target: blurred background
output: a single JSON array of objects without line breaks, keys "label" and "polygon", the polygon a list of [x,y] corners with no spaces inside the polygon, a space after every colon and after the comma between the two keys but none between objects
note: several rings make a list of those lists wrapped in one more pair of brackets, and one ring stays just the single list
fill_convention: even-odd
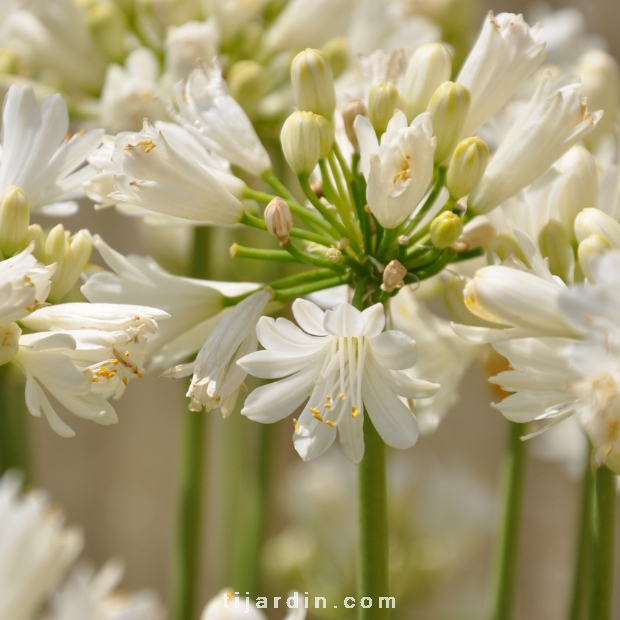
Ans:
[{"label": "blurred background", "polygon": [[[422,438],[412,450],[390,456],[394,544],[392,551],[399,618],[471,620],[485,616],[492,591],[492,551],[497,520],[498,490],[507,423],[489,404],[493,399],[481,363],[476,363],[462,382],[461,403],[452,409],[435,434]],[[183,383],[149,376],[133,383],[117,406],[119,425],[104,428],[72,417],[75,438],[59,438],[44,420],[31,419],[35,480],[64,508],[69,523],[82,526],[87,544],[82,556],[100,565],[112,556],[124,558],[126,568],[125,588],[153,587],[167,600],[175,512],[180,413],[185,404]],[[208,503],[204,520],[209,532],[203,550],[202,598],[204,602],[244,572],[238,550],[243,541],[248,502],[257,489],[251,449],[241,448],[258,440],[258,432],[269,432],[271,484],[260,580],[251,596],[285,596],[288,586],[309,582],[310,596],[329,596],[335,577],[345,595],[356,594],[351,552],[355,537],[355,467],[334,453],[310,465],[301,464],[292,446],[290,418],[263,431],[239,415],[227,420],[210,414],[208,426],[210,448],[205,468]],[[532,458],[529,463],[516,618],[551,620],[565,618],[571,581],[580,489],[576,476],[561,463]],[[96,213],[87,207],[64,225],[72,231],[84,226],[113,241],[121,253],[147,253],[148,246],[144,231],[133,221],[109,210]],[[617,36],[620,4],[607,0],[550,1],[554,9],[571,6],[583,12],[589,33],[597,33],[608,39],[610,52],[620,58],[620,41]],[[528,3],[514,0],[481,3],[478,20],[489,10],[528,13]],[[225,268],[230,262],[225,239],[212,251]],[[222,444],[236,445],[229,437],[238,438],[236,450],[221,451]],[[616,618],[620,619],[620,600],[616,601]],[[282,609],[272,614],[274,619],[283,617]],[[330,553],[328,562],[321,549]]]}]

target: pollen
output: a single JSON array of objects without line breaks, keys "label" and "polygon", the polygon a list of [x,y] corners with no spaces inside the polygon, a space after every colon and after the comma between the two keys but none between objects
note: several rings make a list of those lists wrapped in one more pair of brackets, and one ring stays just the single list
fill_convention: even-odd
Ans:
[{"label": "pollen", "polygon": [[293,419],[293,422],[295,430],[295,434],[299,435],[300,429],[297,419]]},{"label": "pollen", "polygon": [[326,423],[328,426],[333,427],[335,426],[335,423],[333,421],[329,420],[327,420]]},{"label": "pollen", "polygon": [[317,421],[322,422],[323,422],[323,417],[318,413],[313,413],[313,416]]},{"label": "pollen", "polygon": [[320,410],[319,410],[316,408],[310,408],[311,413],[314,415],[320,415]]},{"label": "pollen", "polygon": [[326,409],[331,409],[332,407],[331,403],[328,402],[323,405],[323,407]]},{"label": "pollen", "polygon": [[360,412],[357,408],[353,407],[351,409],[353,419],[359,416]]},{"label": "pollen", "polygon": [[401,171],[396,173],[393,178],[393,183],[396,184],[398,180],[404,182],[410,179],[410,169],[409,162],[410,156],[406,156],[401,154]]},{"label": "pollen", "polygon": [[343,392],[342,392],[338,394],[338,398],[342,400],[343,399],[345,398],[346,394]]},{"label": "pollen", "polygon": [[93,377],[92,380],[93,383],[98,383],[99,381],[100,380],[96,377]]}]

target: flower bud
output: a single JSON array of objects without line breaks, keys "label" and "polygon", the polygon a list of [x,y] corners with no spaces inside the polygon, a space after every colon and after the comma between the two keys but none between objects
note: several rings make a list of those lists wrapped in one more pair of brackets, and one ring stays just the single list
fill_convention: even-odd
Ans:
[{"label": "flower bud", "polygon": [[464,227],[463,234],[459,237],[458,241],[464,244],[467,250],[474,249],[479,247],[486,248],[493,239],[497,235],[497,231],[491,223],[481,218],[476,218]]},{"label": "flower bud", "polygon": [[447,187],[453,197],[458,199],[469,194],[477,186],[485,172],[490,156],[488,147],[483,140],[476,136],[464,139],[457,145],[448,169],[447,178]]},{"label": "flower bud", "polygon": [[356,153],[359,152],[359,144],[354,127],[354,122],[358,115],[366,117],[369,115],[366,107],[362,101],[358,99],[355,99],[348,102],[342,109],[342,115],[346,134]]},{"label": "flower bud", "polygon": [[530,265],[521,248],[514,237],[505,234],[501,234],[494,237],[488,245],[487,250],[497,255],[501,261],[505,261],[510,258],[515,257],[528,266]]},{"label": "flower bud", "polygon": [[463,224],[461,218],[457,215],[449,211],[445,211],[438,215],[432,222],[430,227],[431,239],[433,246],[438,249],[444,249],[450,247],[459,237],[463,230]]},{"label": "flower bud", "polygon": [[28,201],[25,192],[19,187],[12,185],[4,190],[0,196],[0,252],[5,258],[12,256],[26,247],[29,222],[29,210]]},{"label": "flower bud", "polygon": [[591,235],[579,242],[578,251],[578,255],[579,265],[584,275],[592,282],[594,282],[592,266],[605,252],[612,248],[606,239],[600,235]]},{"label": "flower bud", "polygon": [[92,250],[92,243],[87,231],[82,230],[72,237],[69,236],[69,232],[64,230],[63,226],[59,224],[50,231],[47,237],[45,245],[45,258],[42,262],[49,264],[56,263],[57,267],[51,279],[51,286],[48,300],[55,303],[61,300],[71,291],[87,264]]},{"label": "flower bud", "polygon": [[465,325],[478,326],[489,326],[494,324],[479,317],[475,314],[471,312],[465,302],[464,291],[467,284],[467,279],[460,276],[453,276],[447,283],[444,290],[444,300],[446,307],[452,316],[457,322]]},{"label": "flower bud", "polygon": [[341,260],[342,256],[341,250],[335,247],[330,247],[326,253],[326,259],[332,263],[337,263]]},{"label": "flower bud", "polygon": [[113,2],[103,0],[90,6],[87,10],[86,17],[88,26],[96,45],[109,60],[120,63],[124,60],[125,54],[125,50],[122,44],[127,28],[127,21],[121,9]]},{"label": "flower bud", "polygon": [[326,57],[321,51],[308,48],[295,56],[291,68],[291,78],[295,100],[299,110],[314,112],[328,119],[332,119],[336,104],[334,79],[331,67]]},{"label": "flower bud", "polygon": [[32,242],[34,242],[34,248],[32,253],[35,258],[41,262],[45,262],[45,242],[46,244],[45,234],[41,226],[37,224],[28,226],[28,228],[25,245],[27,246]]},{"label": "flower bud", "polygon": [[470,94],[468,89],[460,83],[445,82],[436,91],[430,101],[427,110],[430,113],[433,125],[433,134],[438,138],[434,156],[436,162],[442,162],[451,155],[461,136],[463,128],[470,106]]},{"label": "flower bud", "polygon": [[393,291],[396,288],[401,288],[404,284],[403,280],[407,273],[407,268],[398,261],[398,260],[393,259],[386,267],[383,273],[383,282],[381,288],[388,293]]},{"label": "flower bud", "polygon": [[334,129],[332,123],[324,117],[319,115],[315,115],[315,119],[318,125],[319,130],[320,148],[320,159],[327,158],[332,149],[334,140]]},{"label": "flower bud", "polygon": [[14,322],[0,325],[0,366],[9,362],[15,357],[19,349],[19,338],[21,334],[21,330],[17,323]]},{"label": "flower bud", "polygon": [[266,70],[263,66],[256,62],[251,60],[242,60],[233,64],[228,73],[227,80],[230,93],[241,106],[248,116],[254,116],[263,93],[263,85],[266,79]]},{"label": "flower bud", "polygon": [[574,225],[574,230],[577,241],[580,243],[591,235],[599,235],[604,238],[611,248],[620,249],[620,223],[608,215],[598,209],[589,208],[583,210],[577,215]]},{"label": "flower bud", "polygon": [[562,223],[555,219],[551,219],[543,228],[539,235],[539,245],[542,256],[548,259],[548,265],[551,273],[561,278],[563,281],[568,282],[572,280],[574,269],[574,257],[573,250],[567,232]]},{"label": "flower bud", "polygon": [[349,64],[350,58],[350,53],[349,46],[345,37],[335,37],[324,44],[321,50],[326,57],[332,70],[334,78],[337,79],[345,71]]},{"label": "flower bud", "polygon": [[281,198],[276,196],[266,207],[264,213],[264,219],[270,233],[276,237],[280,241],[280,245],[286,245],[289,241],[289,235],[290,231],[293,226],[293,219],[291,211],[287,203]]},{"label": "flower bud", "polygon": [[296,174],[310,174],[317,164],[321,156],[322,138],[325,139],[316,114],[306,111],[296,111],[288,117],[284,123],[281,133],[281,146],[286,159],[289,165]]},{"label": "flower bud", "polygon": [[592,154],[581,145],[575,145],[567,153],[556,165],[562,173],[554,185],[549,201],[558,207],[560,214],[560,220],[567,231],[571,242],[575,243],[574,228],[575,219],[579,212],[587,208],[596,208],[598,204],[599,191],[597,167],[596,161]]},{"label": "flower bud", "polygon": [[450,79],[452,62],[451,57],[446,47],[440,43],[431,43],[419,47],[412,56],[407,69],[402,88],[403,95],[406,101],[406,111],[409,122],[418,115],[426,110],[433,95],[440,85]]},{"label": "flower bud", "polygon": [[404,101],[396,86],[391,82],[379,82],[372,85],[369,92],[368,115],[369,119],[375,130],[379,133],[384,133],[389,122],[393,117],[395,109],[404,109]]}]

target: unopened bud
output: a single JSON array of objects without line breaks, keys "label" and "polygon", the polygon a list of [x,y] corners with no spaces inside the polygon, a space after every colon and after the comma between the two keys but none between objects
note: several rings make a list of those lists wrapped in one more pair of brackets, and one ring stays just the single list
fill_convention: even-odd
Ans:
[{"label": "unopened bud", "polygon": [[396,109],[404,109],[404,101],[396,86],[391,82],[379,82],[372,85],[369,92],[368,115],[372,125],[378,133],[384,133]]},{"label": "unopened bud", "polygon": [[45,264],[56,263],[57,267],[51,279],[51,286],[48,300],[55,303],[63,299],[71,290],[78,280],[90,257],[92,249],[92,244],[89,234],[83,230],[70,237],[69,232],[64,230],[63,226],[59,224],[50,231],[47,237],[45,247]]},{"label": "unopened bud", "polygon": [[580,242],[578,248],[578,258],[581,269],[586,278],[594,283],[593,271],[592,267],[600,258],[604,253],[612,248],[605,238],[599,235],[591,235]]},{"label": "unopened bud", "polygon": [[616,249],[620,249],[620,223],[599,209],[590,208],[582,210],[577,216],[574,225],[574,230],[577,241],[580,243],[587,238],[593,235],[599,235],[604,238],[611,247]]},{"label": "unopened bud", "polygon": [[412,56],[407,69],[403,83],[402,92],[406,102],[406,113],[409,121],[425,111],[433,95],[440,85],[450,79],[452,63],[451,57],[446,47],[439,43],[431,43],[419,47]]},{"label": "unopened bud", "polygon": [[12,256],[26,247],[29,222],[29,210],[28,201],[25,192],[19,187],[13,185],[6,188],[0,195],[0,252],[6,258]]},{"label": "unopened bud", "polygon": [[397,260],[392,260],[386,267],[383,273],[383,282],[381,288],[387,292],[391,292],[396,288],[401,288],[404,283],[404,279],[407,274],[407,268]]},{"label": "unopened bud", "polygon": [[335,79],[337,79],[348,67],[350,60],[350,49],[345,37],[335,37],[322,46],[322,51],[326,57],[331,67]]},{"label": "unopened bud", "polygon": [[400,235],[397,240],[398,244],[401,245],[408,245],[410,241],[410,238],[406,235]]},{"label": "unopened bud", "polygon": [[433,133],[437,138],[437,143],[434,155],[434,161],[441,163],[451,155],[461,136],[470,105],[470,94],[468,89],[460,83],[446,82],[439,87],[430,100],[427,110],[430,113],[433,125]]},{"label": "unopened bud", "polygon": [[86,17],[89,28],[96,45],[107,58],[114,62],[122,62],[125,56],[125,49],[121,42],[124,40],[127,27],[127,20],[121,9],[113,2],[104,0],[104,1],[93,4],[87,9]]},{"label": "unopened bud", "polygon": [[34,248],[32,253],[35,258],[41,262],[45,262],[45,244],[46,242],[45,235],[41,226],[37,224],[28,226],[28,228],[25,245],[27,246],[32,242],[34,242]]},{"label": "unopened bud", "polygon": [[553,209],[557,204],[560,214],[560,220],[566,229],[571,242],[575,243],[574,223],[578,213],[584,209],[597,207],[599,194],[599,183],[596,160],[592,154],[581,145],[574,145],[556,165],[562,173],[554,185],[549,200]]},{"label": "unopened bud", "polygon": [[486,248],[493,238],[497,235],[497,231],[491,223],[480,218],[476,218],[465,226],[463,232],[458,241],[461,241],[468,245],[467,249],[474,249],[479,247]]},{"label": "unopened bud", "polygon": [[359,152],[359,145],[356,133],[354,129],[354,122],[358,115],[368,117],[368,112],[366,107],[362,101],[358,99],[354,99],[347,103],[342,110],[342,115],[346,134],[353,147],[355,152]]},{"label": "unopened bud", "polygon": [[460,236],[463,230],[463,223],[460,217],[452,212],[446,211],[438,215],[432,222],[430,227],[431,239],[433,246],[438,249],[444,249],[450,247]]},{"label": "unopened bud", "polygon": [[310,174],[317,164],[321,157],[322,133],[316,114],[306,111],[296,111],[288,117],[284,123],[281,133],[281,146],[286,159],[289,165],[296,174]]},{"label": "unopened bud", "polygon": [[476,136],[461,141],[456,147],[449,166],[447,176],[447,187],[453,197],[458,199],[469,194],[480,182],[488,164],[490,156],[488,147],[483,140]]},{"label": "unopened bud", "polygon": [[266,70],[263,66],[256,62],[251,60],[242,60],[233,64],[228,73],[227,80],[230,93],[250,117],[254,116],[263,93],[263,86],[266,80]]},{"label": "unopened bud", "polygon": [[345,248],[349,247],[350,243],[349,239],[345,237],[340,239],[337,243],[336,247],[340,250],[344,250]]},{"label": "unopened bud", "polygon": [[15,357],[19,349],[19,339],[21,334],[21,330],[17,323],[14,322],[0,325],[0,366],[9,362]]},{"label": "unopened bud", "polygon": [[326,256],[327,260],[333,263],[337,263],[341,260],[342,256],[342,252],[337,248],[335,247],[331,247],[326,251]]},{"label": "unopened bud", "polygon": [[331,67],[326,57],[321,51],[308,48],[295,56],[291,68],[291,78],[295,100],[299,110],[314,112],[328,119],[332,119],[336,104],[334,79]]},{"label": "unopened bud", "polygon": [[290,239],[289,235],[293,225],[293,217],[289,206],[281,197],[275,197],[266,207],[264,213],[264,219],[270,233],[278,239],[281,245],[286,245]]},{"label": "unopened bud", "polygon": [[454,276],[448,281],[444,290],[444,301],[447,309],[457,322],[467,325],[480,326],[487,326],[492,324],[472,313],[465,302],[465,295],[464,290],[468,282],[466,278],[459,276]]},{"label": "unopened bud", "polygon": [[488,245],[487,250],[495,254],[503,261],[513,257],[518,259],[526,265],[529,266],[527,259],[520,246],[512,236],[502,234],[494,237]]},{"label": "unopened bud", "polygon": [[320,148],[320,159],[326,158],[330,153],[332,149],[334,140],[334,129],[332,123],[324,117],[320,115],[316,115],[315,118],[319,128]]},{"label": "unopened bud", "polygon": [[562,223],[555,219],[551,219],[543,228],[539,235],[539,245],[542,256],[548,259],[548,264],[550,272],[559,277],[565,282],[569,282],[572,278],[574,270],[574,257],[573,250],[567,232]]}]

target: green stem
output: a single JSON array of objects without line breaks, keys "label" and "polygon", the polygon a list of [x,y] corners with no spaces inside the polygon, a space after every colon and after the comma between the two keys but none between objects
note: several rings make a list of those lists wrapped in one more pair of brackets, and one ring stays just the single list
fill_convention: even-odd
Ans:
[{"label": "green stem", "polygon": [[[202,534],[202,506],[205,493],[203,481],[203,466],[205,457],[206,429],[207,418],[205,412],[192,412],[184,404],[178,503],[176,548],[173,566],[172,616],[177,620],[194,620],[196,615],[197,591],[200,580],[200,558]],[[209,271],[209,250],[211,229],[198,226],[195,230],[191,277],[204,277]]]},{"label": "green stem", "polygon": [[359,485],[359,589],[358,598],[369,597],[372,601],[372,606],[366,609],[358,606],[358,620],[385,620],[390,618],[391,613],[388,604],[379,609],[380,597],[389,597],[388,568],[388,533],[386,463],[385,444],[374,427],[366,411],[364,416],[364,435],[365,449],[363,458],[359,465],[358,477]]},{"label": "green stem", "polygon": [[415,216],[406,227],[404,234],[410,236],[417,226],[424,218],[429,209],[433,206],[438,197],[443,185],[447,171],[446,167],[439,167],[436,174],[432,189],[423,205],[418,211]]},{"label": "green stem", "polygon": [[328,269],[321,269],[306,271],[289,276],[270,282],[269,285],[273,290],[277,289],[288,288],[299,284],[303,284],[309,282],[313,282],[334,276],[334,270],[330,268]]},{"label": "green stem", "polygon": [[616,495],[616,474],[603,465],[595,471],[595,493],[592,537],[593,546],[589,606],[589,620],[612,620],[614,581],[614,550]]},{"label": "green stem", "polygon": [[326,259],[315,257],[302,251],[293,244],[294,243],[289,242],[284,247],[285,250],[299,262],[322,268],[331,269],[338,272],[346,269],[344,266],[333,263]]},{"label": "green stem", "polygon": [[275,291],[274,299],[278,301],[286,301],[317,291],[337,286],[348,283],[351,278],[350,272],[334,277],[328,278],[305,284]]},{"label": "green stem", "polygon": [[260,177],[269,185],[283,198],[287,200],[294,200],[292,193],[282,184],[278,178],[271,169],[264,172]]},{"label": "green stem", "polygon": [[504,497],[502,522],[499,540],[500,543],[496,571],[497,579],[492,620],[510,620],[513,616],[517,573],[523,497],[524,491],[527,460],[527,454],[526,443],[521,440],[524,425],[510,422],[508,450],[505,458],[504,469]]},{"label": "green stem", "polygon": [[307,174],[303,174],[298,176],[301,188],[308,199],[324,219],[327,222],[332,226],[335,231],[344,238],[349,238],[350,235],[344,225],[340,222],[332,211],[331,211],[323,204],[312,190],[309,183],[309,178]]},{"label": "green stem", "polygon": [[30,422],[30,415],[24,404],[24,382],[22,374],[11,364],[0,365],[0,474],[12,468],[21,470],[24,476],[24,483],[32,482],[32,476],[30,458],[29,426]]},{"label": "green stem", "polygon": [[341,207],[339,210],[342,220],[351,233],[355,233],[354,238],[359,243],[359,234],[358,229],[353,219],[353,213],[352,206],[354,199],[349,186],[344,186],[341,176],[341,170],[337,160],[333,153],[329,153],[328,159],[336,185],[340,199]]},{"label": "green stem", "polygon": [[569,620],[582,620],[586,611],[586,603],[588,595],[588,580],[591,558],[591,538],[592,504],[594,496],[594,477],[591,462],[591,453],[589,449],[586,458],[582,484],[581,512],[579,525],[578,542],[575,557],[572,598],[569,613]]},{"label": "green stem", "polygon": [[299,262],[290,254],[283,250],[267,250],[241,246],[235,242],[230,249],[230,253],[233,258],[246,258],[262,260],[266,260],[286,262]]}]

